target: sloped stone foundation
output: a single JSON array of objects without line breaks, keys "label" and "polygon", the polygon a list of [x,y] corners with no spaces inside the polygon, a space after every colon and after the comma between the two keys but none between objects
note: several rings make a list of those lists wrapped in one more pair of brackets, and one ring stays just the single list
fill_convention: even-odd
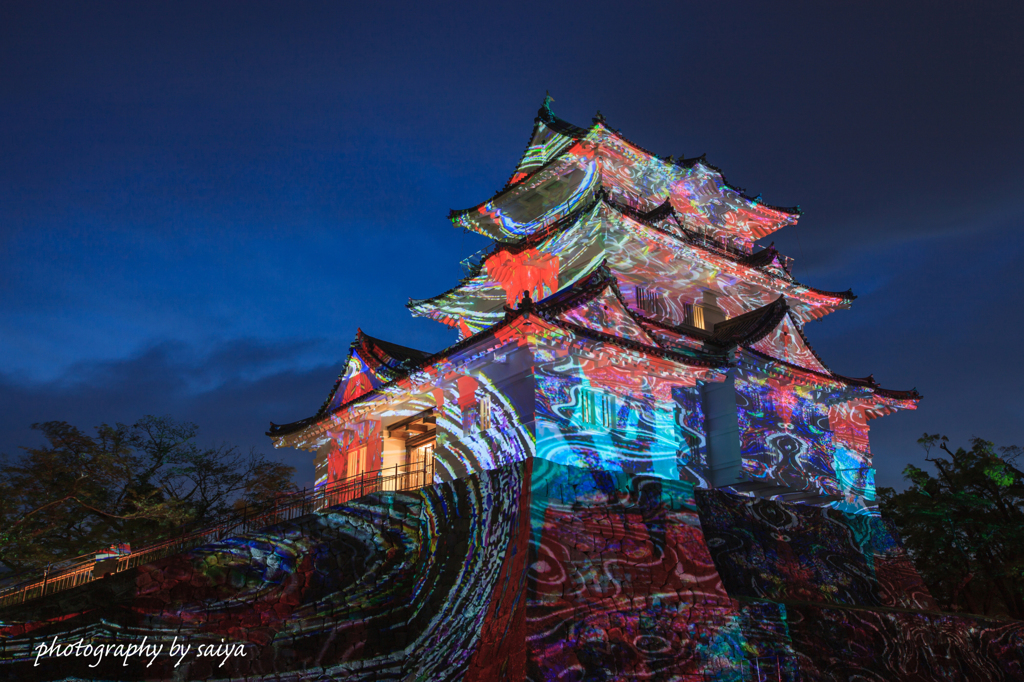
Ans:
[{"label": "sloped stone foundation", "polygon": [[[745,498],[645,476],[579,469],[534,459],[411,493],[382,494],[160,561],[0,613],[0,680],[140,680],[191,679],[407,681],[416,680],[702,681],[711,680],[1024,680],[1024,624],[939,613],[897,540],[881,519]],[[56,637],[59,643],[164,645],[157,657],[109,655],[97,656],[35,656]],[[235,656],[198,656],[198,647],[234,645]],[[188,643],[190,652],[172,658],[169,647]]]}]

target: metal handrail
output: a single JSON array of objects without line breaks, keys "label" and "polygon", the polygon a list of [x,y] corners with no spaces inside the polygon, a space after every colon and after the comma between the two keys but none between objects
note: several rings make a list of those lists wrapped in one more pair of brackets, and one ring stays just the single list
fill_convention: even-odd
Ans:
[{"label": "metal handrail", "polygon": [[101,576],[95,573],[97,562],[92,553],[59,563],[60,568],[48,567],[41,575],[0,589],[0,609],[75,587],[182,551],[300,517],[328,507],[337,506],[371,493],[414,490],[433,484],[434,461],[431,456],[423,462],[364,472],[312,489],[277,495],[269,505],[251,511],[246,504],[232,519],[215,526],[192,532],[149,545],[111,562]]}]

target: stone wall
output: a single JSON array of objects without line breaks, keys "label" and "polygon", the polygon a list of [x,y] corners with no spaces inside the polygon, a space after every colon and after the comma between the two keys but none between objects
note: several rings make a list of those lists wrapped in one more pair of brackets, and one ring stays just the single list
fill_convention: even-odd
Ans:
[{"label": "stone wall", "polygon": [[[895,537],[879,518],[743,498],[650,477],[580,469],[532,459],[412,493],[371,495],[344,506],[176,556],[0,613],[0,680],[119,680],[208,679],[287,680],[568,680],[585,681],[642,680],[1024,680],[1024,624],[939,613]],[[34,660],[39,644],[78,642],[164,645],[149,667],[149,657],[98,657],[52,656]],[[197,656],[199,645],[245,644],[234,656]],[[168,655],[172,643],[192,645],[185,657]]]}]

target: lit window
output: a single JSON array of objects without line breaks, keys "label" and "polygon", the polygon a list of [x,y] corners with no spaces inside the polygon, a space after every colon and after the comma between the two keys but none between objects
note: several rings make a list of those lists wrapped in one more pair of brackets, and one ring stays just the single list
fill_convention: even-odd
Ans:
[{"label": "lit window", "polygon": [[663,301],[663,297],[660,292],[642,287],[636,287],[636,303],[638,308],[651,315],[663,315],[665,307]]},{"label": "lit window", "polygon": [[692,326],[702,329],[706,329],[705,325],[703,308],[697,304],[692,307]]},{"label": "lit window", "polygon": [[485,395],[479,402],[479,408],[480,426],[481,430],[487,430],[491,428],[491,398],[489,395]]},{"label": "lit window", "polygon": [[580,396],[580,409],[581,421],[585,424],[607,428],[614,428],[616,415],[616,406],[615,397],[586,389],[581,389]]}]

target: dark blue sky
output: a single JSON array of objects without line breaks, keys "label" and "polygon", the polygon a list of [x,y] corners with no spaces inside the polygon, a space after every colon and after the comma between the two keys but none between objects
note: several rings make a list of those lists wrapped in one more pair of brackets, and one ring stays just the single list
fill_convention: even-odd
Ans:
[{"label": "dark blue sky", "polygon": [[[925,396],[919,410],[872,422],[879,485],[900,485],[900,469],[923,456],[914,441],[924,431],[1023,444],[1022,273],[1024,215],[1024,5],[1018,2],[696,3],[276,3],[32,3],[0,4],[0,453],[38,442],[29,424],[59,418],[84,427],[159,413],[196,421],[205,439],[269,449],[266,425],[310,416],[328,394],[356,329],[407,345],[435,351],[454,339],[440,324],[410,318],[403,303],[448,289],[462,274],[457,262],[485,243],[450,226],[446,211],[477,204],[503,185],[526,144],[533,119],[547,89],[559,116],[586,126],[597,108],[630,139],[661,154],[706,155],[733,183],[775,205],[802,205],[804,218],[774,237],[807,285],[858,293],[854,307],[808,326],[810,340],[837,373],[872,374],[887,388],[918,388]],[[312,482],[311,454],[274,452],[300,468],[299,485]]]}]

